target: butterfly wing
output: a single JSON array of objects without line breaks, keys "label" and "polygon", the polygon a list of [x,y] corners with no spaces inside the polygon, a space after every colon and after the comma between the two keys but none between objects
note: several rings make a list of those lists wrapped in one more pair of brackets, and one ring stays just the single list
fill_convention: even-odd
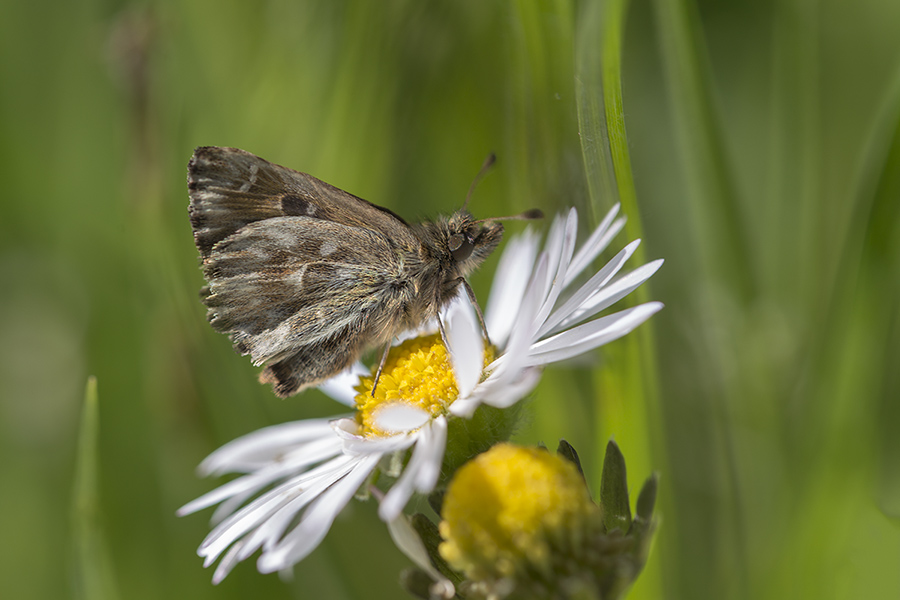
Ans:
[{"label": "butterfly wing", "polygon": [[197,147],[188,165],[189,210],[196,244],[203,258],[207,258],[216,244],[250,223],[274,217],[303,216],[381,232],[391,237],[395,244],[406,246],[414,245],[416,239],[406,222],[393,212],[357,197],[307,174],[274,164],[243,150],[223,147]]},{"label": "butterfly wing", "polygon": [[275,384],[279,395],[288,395],[328,378],[351,364],[368,344],[384,342],[384,333],[391,336],[391,312],[403,283],[403,265],[386,237],[374,231],[303,217],[277,217],[249,224],[216,245],[203,267],[209,285],[204,289],[204,303],[209,307],[208,316],[214,328],[229,335],[239,353],[250,355],[255,365],[269,364],[263,379]]},{"label": "butterfly wing", "polygon": [[250,355],[255,365],[268,364],[260,379],[273,384],[277,395],[286,396],[330,377],[351,364],[368,345],[382,343],[393,335],[397,298],[405,286],[403,257],[416,252],[417,242],[409,227],[392,213],[302,173],[275,165],[244,151],[227,148],[197,148],[189,166],[190,213],[196,243],[200,252],[208,285],[202,293],[212,327],[230,336],[238,353]]}]

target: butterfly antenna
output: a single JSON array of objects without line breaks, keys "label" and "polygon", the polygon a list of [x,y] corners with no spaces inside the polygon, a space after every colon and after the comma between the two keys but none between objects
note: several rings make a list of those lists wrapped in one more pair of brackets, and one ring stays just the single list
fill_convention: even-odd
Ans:
[{"label": "butterfly antenna", "polygon": [[494,153],[490,153],[484,162],[479,172],[471,184],[466,196],[464,203],[461,210],[466,210],[472,195],[476,186],[489,170],[496,160],[496,157]]},{"label": "butterfly antenna", "polygon": [[535,220],[544,218],[544,213],[539,209],[531,209],[517,215],[502,217],[491,217],[475,221],[472,223],[479,223],[489,221],[516,220]]}]

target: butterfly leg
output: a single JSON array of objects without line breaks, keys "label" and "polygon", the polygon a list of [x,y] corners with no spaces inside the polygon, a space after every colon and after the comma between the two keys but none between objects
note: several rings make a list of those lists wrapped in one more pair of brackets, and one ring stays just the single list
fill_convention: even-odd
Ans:
[{"label": "butterfly leg", "polygon": [[[474,291],[469,284],[464,278],[461,277],[457,280],[461,282],[465,290],[470,301],[474,308],[483,332],[484,338],[486,345],[490,346],[491,344],[481,308],[477,301]],[[442,330],[442,336],[443,334],[443,328]]]},{"label": "butterfly leg", "polygon": [[390,350],[392,344],[392,340],[388,340],[385,346],[376,374],[371,392],[371,396],[374,397],[376,389]]},{"label": "butterfly leg", "polygon": [[443,344],[449,353],[450,350],[450,345],[448,336],[444,326],[443,320],[441,318],[440,314],[437,315],[437,320]]}]

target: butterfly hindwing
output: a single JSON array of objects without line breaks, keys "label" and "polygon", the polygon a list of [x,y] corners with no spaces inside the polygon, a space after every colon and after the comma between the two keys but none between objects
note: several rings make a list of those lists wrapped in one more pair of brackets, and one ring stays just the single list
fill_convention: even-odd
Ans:
[{"label": "butterfly hindwing", "polygon": [[[209,309],[209,319],[216,329],[230,335],[238,351],[251,356],[256,365],[286,357],[301,347],[344,334],[349,329],[364,330],[380,307],[388,306],[395,287],[390,284],[402,278],[402,267],[386,238],[372,231],[321,221],[311,228],[307,217],[281,217],[247,225],[230,237],[216,244],[203,269],[209,282],[204,300]],[[354,305],[354,310],[345,310],[348,304]]]}]

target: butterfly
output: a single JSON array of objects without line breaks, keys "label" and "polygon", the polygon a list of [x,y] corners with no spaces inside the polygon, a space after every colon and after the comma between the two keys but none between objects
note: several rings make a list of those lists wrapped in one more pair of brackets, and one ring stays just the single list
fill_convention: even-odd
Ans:
[{"label": "butterfly", "polygon": [[[277,396],[286,397],[319,384],[351,366],[367,349],[385,345],[385,354],[395,336],[435,318],[463,287],[478,308],[465,277],[478,267],[500,243],[504,226],[495,219],[474,220],[465,205],[449,217],[410,224],[393,212],[303,173],[274,164],[241,149],[222,147],[198,147],[188,164],[189,214],[207,284],[200,292],[212,327],[229,336],[237,353],[250,356],[254,366],[266,365],[259,380],[272,385]],[[541,218],[541,212],[535,209],[513,218]]]}]

